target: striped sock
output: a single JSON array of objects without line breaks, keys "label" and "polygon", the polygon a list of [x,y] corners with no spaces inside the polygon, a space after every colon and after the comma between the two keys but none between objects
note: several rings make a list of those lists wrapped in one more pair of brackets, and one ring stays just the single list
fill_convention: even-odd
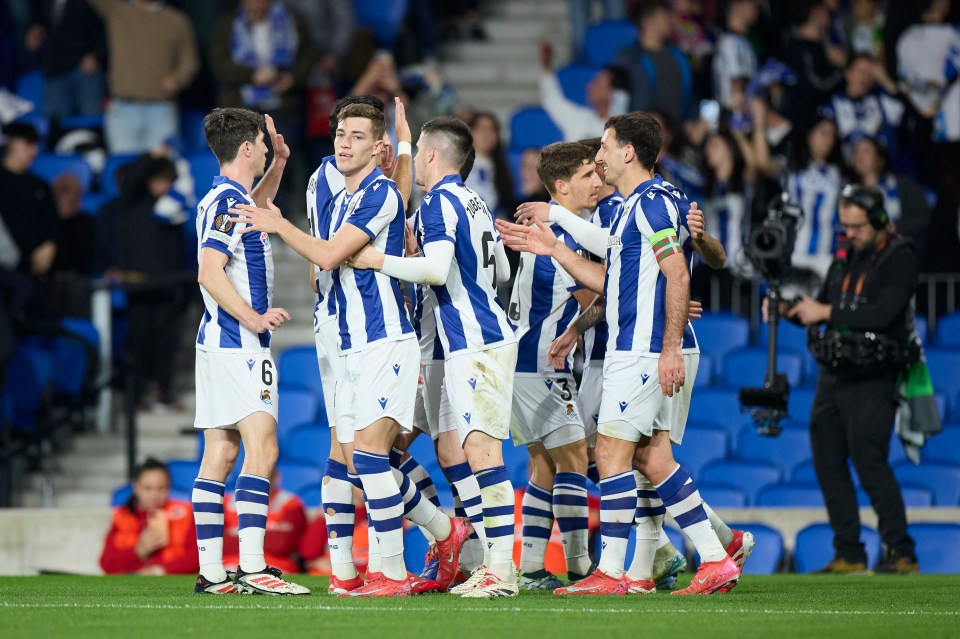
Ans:
[{"label": "striped sock", "polygon": [[636,526],[635,533],[636,544],[633,558],[627,572],[629,577],[634,580],[652,580],[656,552],[658,547],[665,509],[663,503],[653,485],[647,478],[638,472],[634,471],[637,489],[638,499],[635,521]]},{"label": "striped sock", "polygon": [[381,570],[388,579],[399,580],[407,577],[403,559],[403,538],[402,523],[404,507],[398,484],[393,475],[388,456],[354,449],[354,466],[361,480],[369,507],[368,513],[379,541]]},{"label": "striped sock", "polygon": [[[483,563],[485,558],[484,554],[485,544],[481,542],[477,534],[478,525],[471,522],[474,528],[461,550],[460,561],[461,568],[466,574],[470,574],[479,564]],[[455,485],[450,483],[454,506],[454,516],[461,519],[468,519],[467,515],[460,498]],[[482,520],[478,527],[482,532]],[[482,507],[481,509],[481,521],[482,519]]]},{"label": "striped sock", "polygon": [[602,548],[598,569],[611,577],[620,578],[624,571],[625,558],[630,532],[637,510],[637,493],[636,482],[632,472],[628,471],[602,480],[600,484],[601,500],[600,513]]},{"label": "striped sock", "polygon": [[722,546],[726,549],[733,540],[733,532],[729,527],[712,509],[704,500],[703,507],[713,527]]},{"label": "striped sock", "polygon": [[244,572],[253,573],[262,571],[266,566],[264,555],[264,540],[269,507],[270,481],[264,478],[247,474],[240,474],[237,480],[235,498],[238,520],[239,549],[240,567]]},{"label": "striped sock", "polygon": [[663,526],[661,526],[659,537],[657,545],[657,551],[669,545],[673,545]]},{"label": "striped sock", "polygon": [[333,459],[328,459],[321,489],[322,505],[327,532],[332,574],[339,579],[352,579],[358,574],[353,559],[353,535],[355,520],[355,508],[353,502],[353,486],[349,479],[346,465]]},{"label": "striped sock", "polygon": [[391,470],[398,485],[404,504],[404,517],[422,528],[429,543],[434,543],[436,539],[445,539],[449,536],[451,529],[451,519],[430,501],[421,495],[409,477],[399,470],[395,468]]},{"label": "striped sock", "polygon": [[489,551],[489,560],[488,569],[499,578],[510,583],[516,582],[512,556],[514,529],[514,495],[508,472],[505,466],[501,465],[479,471],[476,475],[483,506],[483,521],[486,537],[486,544]]},{"label": "striped sock", "polygon": [[223,500],[225,489],[224,483],[197,477],[192,492],[192,502],[196,531],[199,560],[199,573],[212,582],[219,583],[227,579],[222,559],[223,553],[223,540],[224,518]]},{"label": "striped sock", "polygon": [[441,506],[436,487],[431,477],[424,467],[418,463],[416,459],[411,456],[397,467],[397,468],[411,479],[420,495],[428,500],[438,508],[442,507]]},{"label": "striped sock", "polygon": [[588,466],[587,473],[587,477],[595,486],[599,487],[600,479],[599,473],[597,465],[595,461],[589,461]]},{"label": "striped sock", "polygon": [[486,557],[487,551],[486,536],[484,526],[483,502],[478,481],[467,461],[453,466],[445,467],[441,469],[451,486],[454,494],[459,497],[463,510],[463,514],[455,513],[459,517],[465,517],[471,522],[476,536],[480,541]]},{"label": "striped sock", "polygon": [[666,509],[697,549],[703,562],[712,562],[721,560],[726,557],[726,553],[715,532],[703,507],[703,502],[690,476],[679,464],[674,472],[662,483],[655,488],[661,498]]},{"label": "striped sock", "polygon": [[552,531],[554,518],[551,505],[551,492],[540,487],[530,481],[524,494],[521,507],[522,521],[522,542],[520,562],[520,571],[524,573],[530,573],[543,570],[546,550]]},{"label": "striped sock", "polygon": [[365,507],[367,514],[366,518],[367,522],[368,553],[367,574],[381,572],[381,562],[379,544],[378,538],[370,514],[369,502],[365,499]]},{"label": "striped sock", "polygon": [[590,566],[588,535],[589,518],[586,476],[576,473],[563,472],[555,474],[552,498],[553,510],[562,539],[568,572],[585,575]]}]

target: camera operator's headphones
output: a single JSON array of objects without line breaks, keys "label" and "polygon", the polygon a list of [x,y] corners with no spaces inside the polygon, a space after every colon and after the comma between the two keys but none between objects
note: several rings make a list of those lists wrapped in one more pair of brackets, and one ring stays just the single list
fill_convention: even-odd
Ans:
[{"label": "camera operator's headphones", "polygon": [[889,216],[884,207],[884,201],[882,193],[877,189],[855,184],[848,184],[843,189],[840,195],[840,205],[850,204],[860,207],[866,211],[869,222],[873,228],[879,230],[885,228],[889,222]]}]

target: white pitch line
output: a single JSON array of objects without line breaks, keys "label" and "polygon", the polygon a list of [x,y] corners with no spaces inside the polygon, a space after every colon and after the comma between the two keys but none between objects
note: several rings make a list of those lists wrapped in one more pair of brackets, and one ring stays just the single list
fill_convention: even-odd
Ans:
[{"label": "white pitch line", "polygon": [[[185,611],[208,610],[273,610],[287,612],[312,612],[316,611],[345,612],[372,612],[443,613],[452,612],[449,608],[349,606],[315,605],[307,607],[286,607],[252,603],[248,605],[230,605],[216,604],[193,606],[182,606],[170,604],[147,604],[91,603],[87,604],[71,603],[67,604],[0,602],[0,608],[17,609],[118,609],[141,610],[181,610]],[[806,609],[792,610],[708,608],[698,609],[670,609],[663,612],[703,614],[707,613],[730,614],[742,614],[822,616],[878,616],[909,617],[925,616],[938,617],[960,617],[960,611],[916,611],[902,610],[898,611],[882,610],[875,611],[857,610],[812,610]],[[543,613],[580,614],[584,613],[635,614],[650,612],[644,609],[570,608],[538,608],[520,607],[498,608],[457,608],[456,613],[473,612],[488,614],[496,612],[507,613]]]}]

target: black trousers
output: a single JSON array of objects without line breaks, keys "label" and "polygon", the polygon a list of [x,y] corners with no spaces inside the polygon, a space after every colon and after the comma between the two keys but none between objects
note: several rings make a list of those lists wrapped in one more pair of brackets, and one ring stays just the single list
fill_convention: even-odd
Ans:
[{"label": "black trousers", "polygon": [[914,553],[914,541],[908,536],[905,509],[900,490],[889,463],[889,444],[893,428],[896,409],[895,389],[897,372],[888,372],[856,379],[839,378],[821,371],[810,420],[813,461],[833,532],[836,557],[853,562],[867,562],[865,548],[860,539],[860,521],[855,489],[848,466],[850,459],[878,517],[879,532],[886,547],[909,556]]},{"label": "black trousers", "polygon": [[168,289],[141,291],[128,291],[128,310],[129,326],[125,352],[126,364],[134,382],[134,401],[139,404],[144,400],[143,393],[149,383],[154,382],[163,401],[173,401],[174,361],[180,336],[185,297],[181,289],[177,287]]}]

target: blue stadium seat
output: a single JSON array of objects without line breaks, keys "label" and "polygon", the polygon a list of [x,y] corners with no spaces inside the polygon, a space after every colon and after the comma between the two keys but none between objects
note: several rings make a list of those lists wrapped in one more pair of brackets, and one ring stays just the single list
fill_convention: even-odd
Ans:
[{"label": "blue stadium seat", "polygon": [[809,434],[802,430],[784,430],[779,437],[768,437],[760,435],[753,429],[747,428],[742,431],[739,438],[738,455],[741,459],[757,460],[773,464],[779,467],[786,478],[799,463],[812,459]]},{"label": "blue stadium seat", "polygon": [[47,139],[49,135],[51,126],[50,121],[42,112],[35,110],[20,117],[15,120],[17,122],[31,125],[37,132],[40,138],[40,142],[44,143]]},{"label": "blue stadium seat", "polygon": [[298,495],[308,509],[314,509],[322,507],[322,499],[321,495],[322,491],[322,482],[301,487]]},{"label": "blue stadium seat", "polygon": [[696,388],[701,389],[709,387],[713,385],[714,379],[715,364],[712,356],[706,353],[701,353],[699,361],[695,380]]},{"label": "blue stadium seat", "polygon": [[[917,315],[915,318],[917,328],[921,341],[924,345],[928,344],[929,337],[928,321],[926,317]],[[960,346],[960,343],[956,344]]]},{"label": "blue stadium seat", "polygon": [[136,160],[139,156],[135,154],[118,154],[108,156],[105,162],[103,170],[100,176],[100,190],[105,197],[111,199],[119,194],[119,190],[116,181],[116,173],[121,166],[131,163]]},{"label": "blue stadium seat", "polygon": [[315,345],[286,348],[277,358],[278,382],[284,389],[291,388],[309,391],[319,399],[323,399],[323,392]]},{"label": "blue stadium seat", "polygon": [[[942,393],[950,397],[955,396],[960,390],[960,349],[953,349],[931,348],[926,350],[925,355],[934,388],[938,393]],[[938,336],[940,334],[938,325]]]},{"label": "blue stadium seat", "polygon": [[87,214],[95,217],[98,215],[102,207],[109,199],[101,193],[89,192],[83,194],[81,205],[81,213]]},{"label": "blue stadium seat", "polygon": [[[899,487],[905,506],[909,508],[926,508],[934,505],[934,496],[932,492],[924,486],[913,484],[901,483]],[[868,508],[873,506],[869,496],[862,487],[857,489],[857,497],[858,505],[863,508]]]},{"label": "blue stadium seat", "polygon": [[521,176],[521,162],[524,149],[519,149],[511,148],[506,150],[506,159],[513,179],[514,189],[514,195],[519,199],[523,199]]},{"label": "blue stadium seat", "polygon": [[916,552],[921,573],[946,574],[960,574],[960,554],[957,550],[960,545],[960,524],[952,523],[916,523],[908,526],[908,532],[916,543]]},{"label": "blue stadium seat", "polygon": [[181,135],[187,153],[195,153],[207,151],[209,147],[206,140],[203,125],[203,121],[206,114],[203,110],[191,109],[183,109],[181,113]]},{"label": "blue stadium seat", "polygon": [[748,496],[741,488],[732,485],[720,483],[701,482],[697,481],[697,486],[703,500],[713,507],[718,508],[745,508],[748,504]]},{"label": "blue stadium seat", "polygon": [[[819,523],[810,525],[799,531],[797,535],[793,556],[796,572],[801,573],[809,573],[822,568],[834,558],[833,533],[829,523]],[[868,563],[868,567],[873,565],[880,557],[880,551],[881,547],[879,535],[874,529],[861,525],[861,541],[865,544]]]},{"label": "blue stadium seat", "polygon": [[[289,430],[292,426],[306,422],[313,422],[317,414],[318,402],[314,394],[303,390],[285,388],[277,392],[280,396],[278,420],[278,430]],[[278,433],[281,443],[285,441]],[[274,397],[272,401],[278,401]]]},{"label": "blue stadium seat", "polygon": [[692,396],[689,417],[689,422],[710,422],[726,430],[730,437],[729,442],[731,452],[735,452],[735,448],[738,444],[739,433],[744,426],[751,423],[751,418],[749,414],[741,412],[737,392],[733,389],[726,389],[715,388],[702,391],[695,391]]},{"label": "blue stadium seat", "polygon": [[100,114],[94,115],[76,115],[68,117],[62,123],[63,129],[68,131],[76,129],[94,129],[103,128],[104,124],[104,115]]},{"label": "blue stadium seat", "polygon": [[960,425],[945,425],[942,432],[934,436],[921,450],[921,459],[923,463],[930,462],[939,462],[960,465]]},{"label": "blue stadium seat", "polygon": [[[727,353],[724,359],[723,383],[727,386],[737,388],[745,386],[756,387],[763,386],[767,365],[767,349],[751,348],[746,348],[733,352]],[[803,364],[802,357],[794,353],[779,352],[777,358],[777,372],[785,374],[788,382],[792,386],[799,386],[803,378]]]},{"label": "blue stadium seat", "polygon": [[84,192],[89,191],[92,180],[92,169],[80,155],[60,155],[48,153],[39,154],[31,167],[30,172],[39,177],[51,185],[58,176],[67,173],[71,173],[77,177]]},{"label": "blue stadium seat", "polygon": [[789,479],[791,483],[800,484],[811,484],[818,485],[818,483],[812,459],[797,465],[790,474]]},{"label": "blue stadium seat", "polygon": [[429,544],[418,526],[411,526],[404,531],[404,560],[407,570],[415,574],[419,574],[424,565],[424,559],[429,547]]},{"label": "blue stadium seat", "polygon": [[960,466],[956,465],[939,463],[925,463],[919,466],[915,466],[907,460],[894,466],[894,472],[899,482],[906,484],[914,484],[926,487],[934,493],[934,505],[938,506],[953,507],[960,505]]},{"label": "blue stadium seat", "polygon": [[791,388],[788,403],[788,414],[792,420],[800,421],[808,425],[815,395],[815,390],[808,388]]},{"label": "blue stadium seat", "polygon": [[584,49],[589,63],[594,65],[603,66],[610,64],[620,49],[635,43],[638,36],[637,27],[631,22],[627,20],[613,20],[602,22],[589,26],[585,34]]},{"label": "blue stadium seat", "polygon": [[688,424],[684,436],[683,444],[675,449],[675,455],[678,462],[684,466],[693,477],[697,477],[704,466],[712,462],[724,459],[727,455],[728,434],[724,429],[716,427],[701,427]]},{"label": "blue stadium seat", "polygon": [[278,485],[283,489],[298,494],[302,490],[314,484],[318,484],[322,482],[323,472],[323,465],[319,463],[313,464],[307,464],[282,461],[277,464],[277,471],[279,475]]},{"label": "blue stadium seat", "polygon": [[358,24],[371,29],[374,33],[381,47],[387,49],[392,49],[395,40],[408,9],[409,0],[353,0],[354,7]]},{"label": "blue stadium seat", "polygon": [[24,341],[19,344],[6,368],[4,383],[1,392],[6,415],[2,416],[16,429],[25,433],[34,434],[38,432],[37,420],[40,414],[48,387],[53,378],[53,357],[51,352],[38,343]]},{"label": "blue stadium seat", "polygon": [[594,65],[570,64],[556,71],[558,81],[562,88],[565,96],[569,99],[582,105],[587,105],[587,85],[601,69],[601,67]]},{"label": "blue stadium seat", "polygon": [[824,502],[822,492],[817,484],[788,483],[780,485],[770,486],[760,491],[755,505],[759,507],[823,508]]},{"label": "blue stadium seat", "polygon": [[[778,353],[791,353],[799,355],[802,361],[802,366],[805,383],[815,381],[818,371],[816,362],[807,348],[807,334],[806,329],[782,319],[778,325]],[[761,322],[757,336],[758,345],[764,348],[768,347],[769,333],[769,325]]]},{"label": "blue stadium seat", "polygon": [[760,490],[766,486],[780,483],[783,478],[783,472],[779,467],[769,463],[739,460],[726,460],[713,463],[708,466],[701,472],[699,480],[704,483],[711,483],[731,485],[741,489],[746,493],[749,505],[754,504]]},{"label": "blue stadium seat", "polygon": [[188,494],[192,493],[194,481],[198,476],[200,468],[200,462],[195,460],[175,459],[167,461],[167,466],[170,473],[171,481],[171,490],[177,491]]},{"label": "blue stadium seat", "polygon": [[42,110],[44,85],[43,76],[41,70],[35,70],[26,72],[18,78],[15,91],[17,95],[34,103],[36,112]]},{"label": "blue stadium seat", "polygon": [[110,506],[115,507],[120,506],[126,503],[133,494],[132,484],[128,483],[112,491],[111,495]]},{"label": "blue stadium seat", "polygon": [[936,326],[936,335],[935,343],[937,347],[956,348],[960,348],[960,310],[937,318]]},{"label": "blue stadium seat", "polygon": [[219,175],[219,165],[215,157],[211,151],[207,150],[193,153],[186,156],[191,168],[191,172],[194,182],[195,196],[198,202],[201,200],[211,187],[213,177]]},{"label": "blue stadium seat", "polygon": [[331,432],[328,426],[315,423],[305,423],[292,428],[286,435],[283,446],[280,450],[280,458],[286,461],[296,461],[316,465],[324,465],[329,455],[331,442]]},{"label": "blue stadium seat", "polygon": [[510,122],[510,130],[511,134],[510,145],[512,149],[540,148],[549,144],[562,140],[562,133],[543,108],[537,106],[518,109],[513,115]]},{"label": "blue stadium seat", "polygon": [[695,329],[698,343],[702,353],[708,354],[713,359],[715,379],[719,380],[723,373],[722,367],[724,358],[729,352],[746,347],[749,342],[750,327],[748,319],[728,313],[704,313],[703,317],[695,321]]},{"label": "blue stadium seat", "polygon": [[756,544],[743,570],[743,574],[773,574],[778,570],[783,562],[784,554],[784,543],[782,535],[778,530],[763,524],[748,522],[726,522],[731,529],[747,531],[751,532],[755,538]]}]

